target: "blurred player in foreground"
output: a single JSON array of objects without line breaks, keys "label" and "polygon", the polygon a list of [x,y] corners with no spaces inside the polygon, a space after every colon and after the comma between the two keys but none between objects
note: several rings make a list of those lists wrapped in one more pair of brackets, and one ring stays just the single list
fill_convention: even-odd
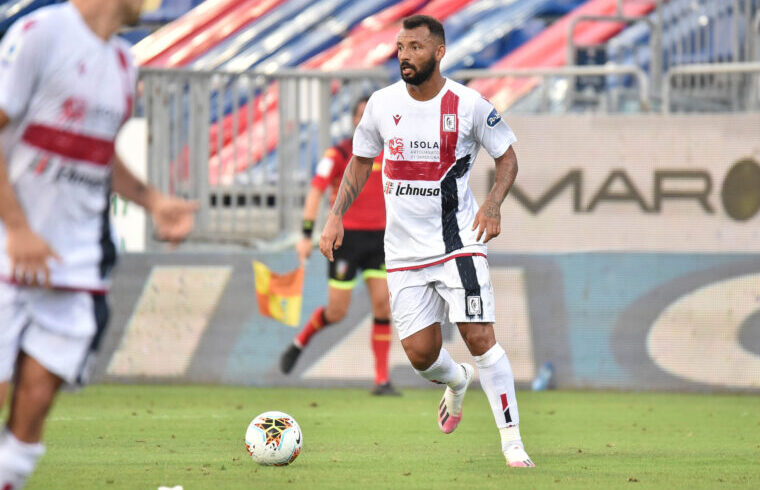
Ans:
[{"label": "blurred player in foreground", "polygon": [[[320,249],[331,261],[342,245],[344,232],[341,220],[370,176],[374,158],[384,151],[383,176],[387,217],[385,248],[392,315],[407,356],[421,377],[447,386],[437,411],[439,426],[444,433],[451,433],[461,421],[463,397],[475,373],[471,364],[456,364],[442,346],[441,325],[447,307],[450,321],[455,322],[479,370],[481,384],[487,396],[501,436],[502,448],[508,467],[535,467],[525,452],[518,427],[519,419],[512,368],[504,350],[496,341],[493,326],[495,318],[494,297],[488,269],[486,242],[500,233],[500,207],[517,175],[517,160],[512,146],[516,137],[492,105],[472,89],[441,76],[439,65],[446,51],[443,26],[433,17],[417,15],[406,18],[396,40],[402,80],[372,94],[354,136],[352,157],[320,240]],[[481,145],[495,160],[496,173],[493,186],[479,210],[468,184],[469,173]]]},{"label": "blurred player in foreground", "polygon": [[0,44],[0,254],[0,406],[4,403],[12,378],[14,385],[9,418],[0,435],[0,490],[20,489],[45,451],[41,439],[44,420],[62,383],[80,383],[109,315],[105,297],[116,256],[109,223],[109,204],[111,190],[144,207],[151,214],[158,236],[176,244],[192,230],[196,204],[160,194],[136,179],[114,152],[115,136],[132,111],[136,71],[127,44],[114,35],[123,24],[136,25],[144,0],[72,0],[66,3],[41,9],[17,21]]},{"label": "blurred player in foreground", "polygon": [[[335,260],[329,265],[328,305],[316,309],[306,324],[282,355],[280,361],[281,370],[287,374],[292,370],[298,358],[314,334],[331,324],[341,321],[346,315],[356,281],[357,270],[361,269],[370,297],[374,319],[371,337],[371,344],[375,359],[375,385],[371,393],[378,395],[399,395],[389,381],[388,364],[391,337],[390,330],[390,310],[386,277],[383,240],[385,225],[385,211],[380,170],[382,157],[373,164],[365,189],[358,196],[351,210],[344,215],[342,221],[345,231],[343,247],[335,253]],[[310,256],[313,247],[312,234],[321,199],[328,186],[332,186],[334,199],[352,152],[352,139],[348,138],[339,144],[327,150],[319,164],[304,206],[303,223],[303,237],[296,247],[299,258],[303,262]],[[357,125],[362,118],[367,99],[357,102],[353,112],[353,127]]]}]

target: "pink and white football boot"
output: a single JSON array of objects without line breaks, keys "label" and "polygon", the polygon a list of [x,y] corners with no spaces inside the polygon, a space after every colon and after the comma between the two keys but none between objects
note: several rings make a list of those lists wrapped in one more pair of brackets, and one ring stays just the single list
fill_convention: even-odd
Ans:
[{"label": "pink and white football boot", "polygon": [[508,447],[503,452],[509,467],[535,467],[535,465],[527,454],[522,446],[518,444],[513,444]]},{"label": "pink and white football boot", "polygon": [[464,397],[469,386],[474,376],[474,368],[470,364],[462,363],[460,365],[464,371],[465,377],[465,385],[461,390],[455,391],[447,386],[439,406],[438,419],[438,424],[441,431],[447,434],[454,431],[462,419],[462,406]]}]

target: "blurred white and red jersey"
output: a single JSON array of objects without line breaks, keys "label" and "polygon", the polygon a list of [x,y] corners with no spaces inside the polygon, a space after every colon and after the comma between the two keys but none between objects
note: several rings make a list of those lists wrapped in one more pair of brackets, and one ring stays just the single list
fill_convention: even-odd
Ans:
[{"label": "blurred white and red jersey", "polygon": [[[0,142],[8,168],[10,181],[30,225],[63,258],[61,263],[51,262],[51,281],[55,287],[75,290],[100,291],[107,289],[109,272],[116,259],[109,221],[110,179],[116,134],[132,112],[136,71],[127,43],[115,36],[106,42],[95,35],[85,23],[77,9],[68,3],[38,10],[15,23],[0,44],[0,108],[12,121],[0,133]],[[10,266],[6,250],[5,228],[0,222],[0,278],[10,281]]]},{"label": "blurred white and red jersey", "polygon": [[364,157],[374,157],[384,150],[383,177],[386,211],[385,254],[388,271],[420,268],[463,255],[486,255],[486,245],[476,240],[477,232],[471,230],[478,206],[468,184],[470,171],[481,146],[494,158],[502,156],[516,140],[514,134],[492,105],[477,92],[448,78],[437,96],[428,101],[417,101],[410,96],[403,80],[376,92],[370,97],[362,119],[354,134],[353,154]]}]

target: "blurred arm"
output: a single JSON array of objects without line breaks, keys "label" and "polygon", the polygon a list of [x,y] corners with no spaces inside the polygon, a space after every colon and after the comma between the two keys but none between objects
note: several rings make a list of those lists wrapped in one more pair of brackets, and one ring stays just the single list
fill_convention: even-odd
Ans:
[{"label": "blurred arm", "polygon": [[195,201],[189,201],[164,194],[142,182],[130,171],[119,157],[115,156],[114,160],[112,180],[112,188],[114,192],[146,209],[151,215],[155,229],[160,239],[176,244],[182,241],[192,230],[194,226],[194,214],[199,208],[199,203]]},{"label": "blurred arm", "polygon": [[124,163],[121,158],[116,155],[114,161],[112,179],[112,190],[122,197],[139,205],[150,212],[160,194],[157,190],[138,179]]},{"label": "blurred arm", "polygon": [[[11,185],[7,167],[2,149],[0,147],[0,218],[8,229],[28,228],[28,224],[23,210]],[[0,109],[0,130],[2,130],[10,121],[7,115]]]},{"label": "blurred arm", "polygon": [[[10,263],[10,279],[20,284],[32,286],[50,286],[50,271],[47,263],[48,259],[62,260],[45,241],[31,229],[11,183],[8,173],[8,168],[1,147],[0,150],[0,218],[6,227],[6,249]],[[0,109],[0,131],[9,123],[9,118],[5,112]]]}]

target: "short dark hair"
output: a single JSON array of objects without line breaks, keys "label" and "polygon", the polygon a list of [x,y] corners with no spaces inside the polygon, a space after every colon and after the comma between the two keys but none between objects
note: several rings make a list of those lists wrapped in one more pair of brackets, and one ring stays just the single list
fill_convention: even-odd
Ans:
[{"label": "short dark hair", "polygon": [[431,35],[438,37],[445,46],[445,34],[443,26],[438,20],[431,16],[417,14],[404,18],[402,21],[403,28],[408,29],[414,29],[418,27],[425,26],[429,29]]}]

